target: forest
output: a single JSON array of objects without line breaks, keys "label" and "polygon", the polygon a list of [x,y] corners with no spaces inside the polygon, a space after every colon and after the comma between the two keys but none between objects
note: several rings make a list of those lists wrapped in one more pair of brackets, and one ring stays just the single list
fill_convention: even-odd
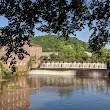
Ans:
[{"label": "forest", "polygon": [[46,35],[44,36],[39,36],[33,37],[33,36],[30,38],[31,42],[36,44],[42,46],[43,52],[58,52],[61,47],[62,46],[69,45],[76,51],[80,49],[80,48],[84,48],[85,51],[90,51],[90,49],[88,49],[88,44],[87,43],[80,40],[75,37],[69,37],[67,41],[64,37],[60,37],[55,35]]},{"label": "forest", "polygon": [[[4,17],[8,20],[8,24],[4,27],[0,24],[1,35],[0,36],[0,48],[4,46],[8,47],[7,48],[6,57],[7,55],[7,61],[9,58],[12,59],[14,58],[11,55],[12,53],[18,56],[18,57],[21,61],[27,53],[28,52],[24,51],[22,47],[26,44],[30,45],[29,39],[30,35],[34,35],[34,30],[38,30],[42,32],[47,32],[45,33],[58,35],[61,37],[65,37],[63,38],[68,39],[70,35],[76,36],[75,32],[82,31],[87,26],[90,31],[92,32],[90,36],[89,37],[89,41],[90,48],[94,51],[98,51],[108,43],[110,42],[110,25],[109,27],[110,21],[110,8],[109,3],[110,5],[110,0],[0,0],[0,16]],[[79,45],[73,45],[74,44],[72,40],[68,40],[66,43],[72,42],[72,48],[76,49],[74,50],[81,48],[80,43],[76,43]],[[48,51],[51,51],[51,48],[48,47]],[[45,46],[45,50],[43,47],[43,51],[47,51]],[[50,45],[50,41],[49,43],[44,45]],[[56,49],[57,45],[54,49]],[[84,49],[86,49],[85,46]],[[61,41],[60,39],[59,42]],[[55,51],[57,50],[52,50]]]},{"label": "forest", "polygon": [[[110,60],[110,49],[107,49],[103,47],[99,50],[94,52],[89,48],[89,44],[86,42],[80,40],[75,37],[70,37],[67,39],[63,38],[65,37],[61,37],[54,35],[47,35],[43,36],[35,36],[37,37],[32,36],[30,37],[30,41],[35,44],[42,46],[43,53],[44,52],[58,52],[58,55],[52,54],[48,60],[47,56],[43,56],[43,60],[48,61],[46,60],[55,61],[68,61],[73,62],[71,61],[84,62],[105,62]],[[88,52],[92,53],[92,56],[88,56],[86,52]]]}]

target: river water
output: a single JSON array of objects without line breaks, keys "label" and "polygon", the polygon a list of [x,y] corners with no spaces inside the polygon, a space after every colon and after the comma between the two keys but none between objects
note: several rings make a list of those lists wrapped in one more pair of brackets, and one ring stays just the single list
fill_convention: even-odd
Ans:
[{"label": "river water", "polygon": [[0,83],[0,110],[110,110],[110,78],[106,77],[101,78],[97,77],[82,77],[71,75],[66,76],[64,75],[29,75],[27,76],[21,76],[13,78],[8,81]]}]

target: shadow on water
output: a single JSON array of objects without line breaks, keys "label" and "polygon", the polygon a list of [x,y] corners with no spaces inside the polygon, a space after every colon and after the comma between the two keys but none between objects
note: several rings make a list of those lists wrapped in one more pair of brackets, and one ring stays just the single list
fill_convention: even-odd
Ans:
[{"label": "shadow on water", "polygon": [[109,70],[108,75],[110,78],[110,72]]},{"label": "shadow on water", "polygon": [[91,77],[103,77],[101,78],[106,77],[110,77],[110,70],[104,69],[101,70],[97,69],[94,70],[92,69],[89,70],[87,69],[83,70],[77,70],[76,75],[77,76]]}]

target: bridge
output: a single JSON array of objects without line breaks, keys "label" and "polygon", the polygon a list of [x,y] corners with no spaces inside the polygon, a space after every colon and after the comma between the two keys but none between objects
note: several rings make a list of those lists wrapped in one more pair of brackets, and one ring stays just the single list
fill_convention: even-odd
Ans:
[{"label": "bridge", "polygon": [[70,62],[72,63],[64,62],[43,62],[40,66],[41,69],[107,69],[107,64],[105,63],[90,63],[82,62],[84,63]]}]

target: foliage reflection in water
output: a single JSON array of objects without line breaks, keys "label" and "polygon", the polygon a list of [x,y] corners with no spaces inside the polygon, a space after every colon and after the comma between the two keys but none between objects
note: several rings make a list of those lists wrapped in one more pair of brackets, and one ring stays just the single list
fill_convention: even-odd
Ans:
[{"label": "foliage reflection in water", "polygon": [[[110,99],[110,79],[108,78],[88,78],[72,76],[45,75],[31,75],[27,77],[26,76],[18,77],[14,78],[14,79],[4,83],[0,83],[0,110],[23,110],[27,109],[32,110],[110,110],[110,103],[109,105]],[[7,88],[12,89],[14,90],[10,92],[6,90],[8,89]]]}]

